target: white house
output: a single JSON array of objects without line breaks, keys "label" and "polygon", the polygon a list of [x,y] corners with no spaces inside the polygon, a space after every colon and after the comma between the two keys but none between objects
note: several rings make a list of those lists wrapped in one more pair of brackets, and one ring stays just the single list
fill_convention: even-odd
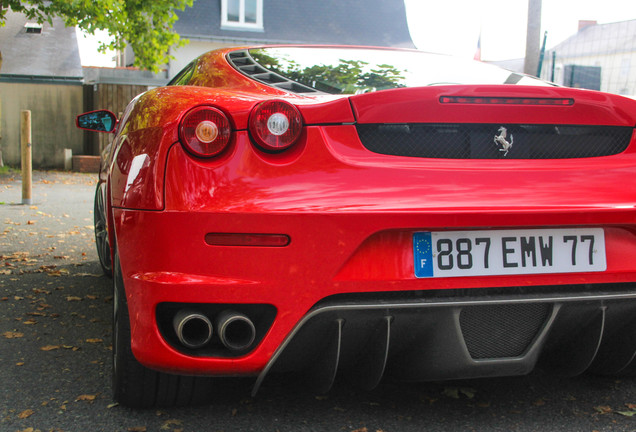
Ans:
[{"label": "white house", "polygon": [[[241,46],[257,44],[293,44],[297,43],[389,46],[415,48],[407,26],[406,12],[403,0],[219,0],[195,0],[193,6],[177,12],[179,18],[173,28],[182,37],[190,41],[187,45],[171,52],[175,58],[167,66],[167,77],[172,78],[193,59],[207,51],[226,46]],[[130,66],[134,60],[134,53],[129,49],[119,57],[118,66]]]}]

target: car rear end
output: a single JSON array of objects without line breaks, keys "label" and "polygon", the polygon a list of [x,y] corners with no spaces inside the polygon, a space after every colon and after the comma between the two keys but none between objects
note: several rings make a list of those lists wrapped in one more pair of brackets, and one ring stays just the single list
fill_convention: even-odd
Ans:
[{"label": "car rear end", "polygon": [[[161,208],[156,211],[115,208],[115,221],[124,276],[130,310],[133,353],[145,366],[169,372],[208,375],[258,375],[257,388],[269,373],[301,374],[315,390],[326,391],[339,375],[348,376],[371,389],[387,374],[414,381],[526,374],[539,363],[570,376],[590,369],[608,373],[630,372],[635,351],[633,318],[636,303],[636,235],[633,181],[636,171],[636,103],[618,96],[550,86],[487,85],[466,84],[403,88],[336,97],[304,93],[274,98],[283,106],[297,109],[303,122],[297,140],[283,149],[270,149],[257,136],[254,110],[233,116],[232,107],[217,105],[234,126],[226,148],[212,157],[202,157],[176,141],[166,154]],[[188,313],[206,317],[214,330],[202,346],[185,345],[174,322]],[[224,334],[217,333],[230,319],[241,324]],[[273,110],[260,120],[265,125],[279,111]],[[142,243],[148,252],[141,254],[135,248]]]}]

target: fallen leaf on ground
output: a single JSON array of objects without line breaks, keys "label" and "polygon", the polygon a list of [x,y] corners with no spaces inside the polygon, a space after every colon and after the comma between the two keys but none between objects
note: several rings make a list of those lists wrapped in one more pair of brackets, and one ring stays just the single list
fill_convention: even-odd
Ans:
[{"label": "fallen leaf on ground", "polygon": [[70,302],[73,301],[81,301],[82,299],[81,297],[73,296],[67,296],[66,300]]},{"label": "fallen leaf on ground", "polygon": [[63,275],[67,275],[70,273],[69,270],[65,269],[58,269],[60,270],[55,270],[47,271],[47,274],[50,276],[55,277],[59,277]]},{"label": "fallen leaf on ground", "polygon": [[28,409],[23,411],[19,414],[18,413],[18,418],[23,419],[25,419],[29,417],[35,413],[32,409]]},{"label": "fallen leaf on ground", "polygon": [[39,294],[51,294],[51,292],[47,290],[39,288],[34,288],[33,291],[34,293]]},{"label": "fallen leaf on ground", "polygon": [[91,402],[95,400],[97,396],[95,395],[83,394],[85,395],[81,395],[76,398],[76,401],[87,401]]},{"label": "fallen leaf on ground", "polygon": [[127,428],[127,431],[130,432],[146,432],[147,430],[146,426],[140,426],[136,427],[131,427]]},{"label": "fallen leaf on ground", "polygon": [[164,430],[170,429],[174,426],[179,426],[183,423],[182,422],[181,420],[174,419],[171,419],[167,420],[162,424],[161,429]]},{"label": "fallen leaf on ground", "polygon": [[85,340],[87,341],[85,342],[92,343],[99,343],[103,342],[103,340],[99,338],[90,338]]},{"label": "fallen leaf on ground", "polygon": [[18,338],[22,338],[24,335],[23,333],[19,332],[14,332],[8,331],[3,333],[3,336],[8,339]]},{"label": "fallen leaf on ground", "polygon": [[50,351],[59,349],[61,347],[58,345],[48,345],[40,348],[40,350],[45,351]]},{"label": "fallen leaf on ground", "polygon": [[605,414],[612,413],[613,411],[611,407],[607,406],[597,406],[593,408],[600,414]]}]

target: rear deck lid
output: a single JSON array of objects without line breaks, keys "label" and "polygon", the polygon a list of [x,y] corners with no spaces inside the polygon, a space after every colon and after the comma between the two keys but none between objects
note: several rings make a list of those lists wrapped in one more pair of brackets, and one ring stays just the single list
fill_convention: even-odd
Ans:
[{"label": "rear deck lid", "polygon": [[619,96],[592,91],[549,86],[483,85],[454,85],[450,86],[433,86],[417,88],[402,88],[351,96],[350,100],[358,123],[445,123],[506,124],[515,123],[623,126],[634,127],[636,123],[636,101]]},{"label": "rear deck lid", "polygon": [[609,156],[624,152],[631,142],[636,122],[636,102],[622,97],[602,93],[555,87],[521,87],[505,85],[501,86],[446,86],[390,90],[350,97],[356,120],[356,128],[362,144],[373,153],[397,156],[446,159],[565,159]]}]

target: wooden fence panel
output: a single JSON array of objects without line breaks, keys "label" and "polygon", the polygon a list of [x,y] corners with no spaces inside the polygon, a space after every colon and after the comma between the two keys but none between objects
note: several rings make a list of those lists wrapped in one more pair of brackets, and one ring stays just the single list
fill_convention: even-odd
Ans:
[{"label": "wooden fence panel", "polygon": [[[91,86],[95,93],[93,98],[94,106],[90,107],[86,106],[86,111],[102,109],[107,109],[113,112],[116,116],[120,117],[128,104],[135,96],[148,90],[149,86],[137,85],[101,84]],[[98,134],[97,143],[92,145],[91,154],[98,155],[112,140],[112,134]]]}]

